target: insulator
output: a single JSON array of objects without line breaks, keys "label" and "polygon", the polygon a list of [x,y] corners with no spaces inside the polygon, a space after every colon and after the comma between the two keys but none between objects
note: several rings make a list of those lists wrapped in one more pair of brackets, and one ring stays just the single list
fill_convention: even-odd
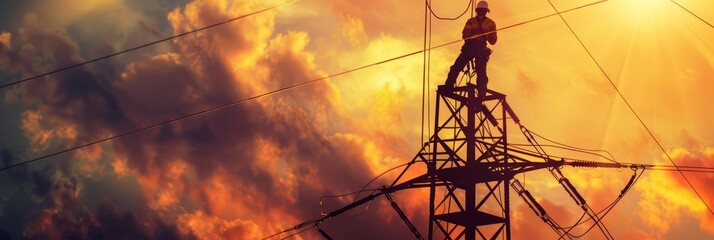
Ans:
[{"label": "insulator", "polygon": [[566,186],[566,187],[571,194],[575,199],[576,203],[581,206],[586,206],[586,202],[584,198],[579,194],[575,188],[569,181],[567,178],[563,178],[563,181]]},{"label": "insulator", "polygon": [[575,160],[577,161],[573,161],[572,164],[573,167],[592,168],[594,167],[594,163],[596,162],[589,161]]},{"label": "insulator", "polygon": [[522,195],[522,194],[525,190],[521,183],[517,179],[513,179],[515,180],[511,182],[511,185],[516,192],[520,195]]},{"label": "insulator", "polygon": [[322,237],[327,240],[331,240],[334,239],[330,237],[325,231],[318,227],[320,226],[316,225],[315,224],[315,229],[319,232]]},{"label": "insulator", "polygon": [[524,193],[530,202],[534,205],[538,212],[537,213],[542,219],[546,214],[545,210],[544,209],[534,198],[526,189],[524,192]]},{"label": "insulator", "polygon": [[620,196],[621,198],[625,193],[626,192],[627,192],[634,182],[635,178],[636,178],[636,174],[633,174],[626,186],[622,189]]}]

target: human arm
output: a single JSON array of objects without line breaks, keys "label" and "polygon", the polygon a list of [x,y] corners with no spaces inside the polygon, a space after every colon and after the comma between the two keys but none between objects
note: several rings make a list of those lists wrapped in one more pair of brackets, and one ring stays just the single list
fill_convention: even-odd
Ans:
[{"label": "human arm", "polygon": [[473,36],[476,32],[477,30],[473,23],[472,19],[469,19],[466,23],[462,31],[462,39],[466,39]]},{"label": "human arm", "polygon": [[487,38],[488,43],[491,43],[489,44],[494,45],[497,41],[497,28],[495,22],[491,21],[489,22],[492,24],[489,24],[488,32],[491,32],[489,33],[488,33],[486,38]]}]

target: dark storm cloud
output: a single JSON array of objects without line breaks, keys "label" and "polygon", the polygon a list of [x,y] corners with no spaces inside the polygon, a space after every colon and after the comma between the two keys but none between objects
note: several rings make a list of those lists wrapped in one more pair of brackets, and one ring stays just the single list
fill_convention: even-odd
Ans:
[{"label": "dark storm cloud", "polygon": [[3,166],[5,166],[9,165],[14,162],[15,157],[13,155],[10,150],[6,148],[2,148],[1,150],[0,148],[0,159],[2,160]]},{"label": "dark storm cloud", "polygon": [[[83,131],[84,137],[77,140],[87,140],[97,136],[94,134],[109,127],[122,126],[123,113],[118,104],[117,99],[111,89],[111,79],[97,75],[95,72],[104,72],[101,68],[96,67],[91,70],[84,67],[77,68],[62,72],[17,86],[15,94],[21,99],[31,104],[35,104],[43,113],[68,122],[80,122],[93,131]],[[76,64],[84,60],[78,57],[78,48],[76,44],[61,33],[38,29],[32,25],[23,29],[13,36],[13,44],[5,50],[4,54],[0,54],[1,61],[10,63],[5,70],[17,72],[26,77],[41,74],[60,67]],[[83,121],[72,121],[75,119],[83,119]]]},{"label": "dark storm cloud", "polygon": [[113,203],[109,200],[104,200],[98,206],[96,210],[90,212],[78,213],[68,209],[44,209],[39,213],[28,216],[29,220],[23,236],[29,239],[105,239],[109,238],[114,239],[192,239],[193,236],[180,234],[175,225],[168,224],[159,217],[150,213],[143,215],[137,216],[135,212],[127,211],[118,211]]},{"label": "dark storm cloud", "polygon": [[[98,207],[86,206],[76,198],[82,182],[71,167],[62,172],[68,177],[48,180],[38,173],[33,175],[36,193],[50,197],[53,204],[28,217],[24,236],[32,238],[88,238],[119,237],[146,239],[195,235],[199,237],[211,236],[190,224],[200,224],[190,219],[203,219],[202,212],[222,220],[201,223],[224,225],[222,237],[260,237],[319,214],[319,197],[325,194],[337,194],[358,189],[374,176],[369,164],[380,160],[366,154],[364,139],[352,126],[351,120],[342,115],[336,102],[339,95],[329,82],[319,82],[288,93],[276,95],[118,139],[110,143],[115,164],[124,158],[126,167],[136,175],[151,211],[117,210],[111,201],[102,202]],[[94,65],[90,68],[79,68],[15,88],[21,100],[33,103],[46,118],[76,126],[77,136],[73,141],[80,143],[222,104],[270,90],[321,77],[305,48],[309,40],[305,33],[288,33],[271,37],[274,19],[270,13],[243,20],[218,31],[210,31],[174,41],[174,52],[142,57],[125,66]],[[40,73],[44,70],[79,62],[78,49],[71,39],[61,34],[29,29],[19,35],[10,49],[3,50],[3,61],[12,62],[9,69],[28,75]],[[218,1],[198,1],[181,10],[172,12],[169,19],[175,31],[189,29],[260,7],[256,4],[236,2],[230,11]],[[346,225],[327,227],[349,238],[377,237],[398,238],[410,237],[410,233],[391,230],[403,226],[397,217],[372,216],[358,219]],[[390,210],[382,199],[369,210],[379,214],[381,209]],[[51,66],[38,66],[37,59],[26,56],[42,56]],[[105,74],[104,68],[109,69],[123,69],[114,74]],[[174,219],[163,220],[158,214],[181,217]],[[30,51],[21,47],[28,44],[35,46]],[[258,226],[259,230],[251,230],[250,224]],[[246,224],[227,224],[242,220]],[[337,130],[325,130],[326,124]],[[414,222],[425,222],[422,216]]]}]

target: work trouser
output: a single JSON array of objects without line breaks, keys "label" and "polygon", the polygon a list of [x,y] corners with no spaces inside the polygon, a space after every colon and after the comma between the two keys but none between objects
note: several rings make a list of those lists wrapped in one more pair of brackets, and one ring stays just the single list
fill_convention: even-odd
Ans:
[{"label": "work trouser", "polygon": [[486,66],[490,56],[491,50],[487,48],[485,41],[470,39],[465,42],[461,49],[461,53],[456,59],[449,72],[445,84],[448,86],[454,86],[457,78],[459,74],[469,62],[471,59],[476,59],[475,71],[477,75],[477,87],[479,96],[484,96],[487,87],[488,79],[486,72]]}]

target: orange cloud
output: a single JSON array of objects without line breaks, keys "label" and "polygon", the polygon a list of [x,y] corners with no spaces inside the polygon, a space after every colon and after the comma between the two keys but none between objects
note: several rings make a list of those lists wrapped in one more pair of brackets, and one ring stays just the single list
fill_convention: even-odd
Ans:
[{"label": "orange cloud", "polygon": [[26,136],[30,139],[32,146],[32,152],[41,152],[47,149],[51,141],[55,140],[58,141],[71,141],[76,139],[77,135],[77,130],[73,125],[56,127],[58,128],[47,127],[47,125],[53,125],[57,124],[57,121],[47,120],[43,122],[43,114],[38,111],[27,111],[23,113],[22,128]]},{"label": "orange cloud", "polygon": [[[653,229],[650,236],[661,238],[672,228],[681,223],[683,217],[690,216],[699,220],[699,227],[714,234],[714,218],[678,172],[651,171],[648,177],[643,179],[643,183],[638,184],[637,189],[642,192],[642,197],[639,203],[639,215],[647,225]],[[714,153],[710,148],[697,152],[691,152],[685,149],[679,148],[670,151],[670,155],[677,164],[683,166],[692,166],[713,167]],[[714,178],[711,174],[691,173],[685,173],[692,184],[698,191],[709,206],[714,205],[714,193],[711,189],[706,187]],[[659,160],[657,164],[669,165],[669,161]]]},{"label": "orange cloud", "polygon": [[8,58],[8,56],[6,56],[11,45],[12,34],[9,32],[0,32],[0,64],[4,65]]},{"label": "orange cloud", "polygon": [[[540,239],[557,239],[559,236],[529,208],[527,204],[522,203],[512,205],[511,222],[512,235],[514,239],[527,239],[531,238]],[[539,202],[551,217],[559,224],[564,227],[574,222],[566,206],[556,204],[549,200],[545,199],[538,199]]]},{"label": "orange cloud", "polygon": [[346,15],[348,16],[342,16],[342,35],[347,38],[349,42],[353,47],[358,48],[364,45],[368,40],[367,36],[365,32],[364,25],[361,19]]},{"label": "orange cloud", "polygon": [[261,230],[259,226],[249,221],[242,221],[238,219],[227,221],[211,215],[207,215],[201,211],[196,211],[198,212],[181,215],[178,219],[179,229],[183,234],[191,233],[199,239],[213,240],[216,239],[260,239],[266,236]]}]

